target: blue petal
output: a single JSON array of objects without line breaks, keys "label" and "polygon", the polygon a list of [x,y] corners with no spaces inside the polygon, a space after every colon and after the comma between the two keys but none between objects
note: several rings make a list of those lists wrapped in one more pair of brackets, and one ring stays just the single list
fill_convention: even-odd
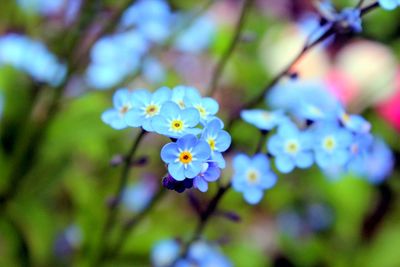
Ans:
[{"label": "blue petal", "polygon": [[331,165],[335,165],[333,164],[332,163],[332,155],[322,152],[317,152],[315,155],[315,159],[317,164],[320,168],[325,169]]},{"label": "blue petal", "polygon": [[188,165],[184,172],[185,176],[188,178],[193,178],[200,174],[201,170],[202,170],[203,162],[196,161],[192,161],[191,164]]},{"label": "blue petal", "polygon": [[178,145],[175,143],[169,143],[165,145],[164,145],[162,149],[161,150],[161,156],[162,160],[166,163],[173,163],[179,156]]},{"label": "blue petal", "polygon": [[269,171],[270,165],[268,158],[263,154],[259,153],[252,158],[252,165],[262,173],[265,173]]},{"label": "blue petal", "polygon": [[202,99],[202,106],[206,109],[209,114],[209,115],[213,115],[217,113],[219,109],[219,107],[218,102],[211,98],[207,97]]},{"label": "blue petal", "polygon": [[200,119],[200,115],[197,109],[193,108],[185,108],[181,113],[181,119],[186,123],[184,124],[188,127],[194,127],[198,125]]},{"label": "blue petal", "polygon": [[203,192],[207,192],[208,188],[208,184],[202,177],[198,176],[196,176],[193,181],[193,184],[195,188],[199,189],[199,191]]},{"label": "blue petal", "polygon": [[283,139],[278,135],[274,135],[270,137],[267,143],[267,149],[271,154],[275,156],[280,154],[283,150]]},{"label": "blue petal", "polygon": [[130,102],[131,92],[127,89],[120,89],[116,91],[113,96],[113,104],[117,109],[122,108],[125,104]]},{"label": "blue petal", "polygon": [[203,162],[209,158],[210,158],[211,152],[211,151],[210,147],[208,143],[202,140],[199,140],[196,146],[194,147],[192,152],[194,157],[198,160]]},{"label": "blue petal", "polygon": [[283,173],[287,173],[291,172],[294,168],[294,163],[291,158],[285,155],[277,155],[275,159],[275,162],[277,169]]},{"label": "blue petal", "polygon": [[152,98],[153,101],[158,103],[162,103],[168,101],[171,97],[171,90],[167,87],[161,87],[153,93]]},{"label": "blue petal", "polygon": [[229,133],[223,130],[221,130],[218,134],[215,140],[216,144],[217,151],[222,152],[226,151],[229,147],[231,144],[231,137]]},{"label": "blue petal", "polygon": [[289,138],[293,137],[297,137],[299,133],[299,131],[295,124],[294,123],[290,121],[286,121],[286,122],[280,125],[278,129],[278,134],[283,137]]},{"label": "blue petal", "polygon": [[149,132],[153,132],[154,130],[152,126],[152,123],[151,118],[146,118],[148,119],[144,119],[142,125],[143,129]]},{"label": "blue petal", "polygon": [[223,159],[223,155],[219,152],[214,151],[214,152],[211,153],[211,157],[212,161],[216,162],[217,166],[222,169],[224,169],[226,167],[226,163],[224,157]]},{"label": "blue petal", "polygon": [[125,118],[125,120],[126,124],[132,127],[140,127],[142,124],[144,120],[143,112],[136,108],[135,108],[126,113]]},{"label": "blue petal", "polygon": [[233,167],[235,172],[245,172],[248,168],[250,166],[251,162],[250,158],[247,155],[243,154],[239,154],[235,156],[233,160]]},{"label": "blue petal", "polygon": [[295,160],[296,164],[299,168],[309,168],[313,163],[313,154],[310,152],[299,152],[296,156]]},{"label": "blue petal", "polygon": [[160,111],[160,115],[168,119],[175,119],[180,115],[181,111],[178,105],[175,103],[171,101],[166,101],[162,106]]},{"label": "blue petal", "polygon": [[208,182],[213,182],[217,180],[220,176],[221,175],[221,171],[215,164],[211,163],[210,163],[208,168],[207,171],[203,173],[203,175],[204,179]]},{"label": "blue petal", "polygon": [[259,185],[264,189],[267,189],[272,187],[276,184],[277,180],[277,176],[273,173],[270,171],[267,173],[265,173],[263,174]]},{"label": "blue petal", "polygon": [[135,108],[145,106],[149,104],[151,100],[151,94],[148,90],[144,89],[136,89],[136,90],[132,92],[132,103]]},{"label": "blue petal", "polygon": [[170,163],[168,166],[168,170],[170,174],[174,179],[178,181],[182,181],[186,178],[185,176],[185,172],[184,165],[180,163]]},{"label": "blue petal", "polygon": [[253,205],[259,203],[261,200],[263,196],[263,191],[259,189],[255,188],[249,188],[245,191],[244,192],[244,197],[245,199],[248,203]]},{"label": "blue petal", "polygon": [[201,98],[202,100],[200,93],[193,87],[186,87],[185,90],[185,96],[183,100],[184,100],[186,106],[192,106],[197,104],[201,104]]},{"label": "blue petal", "polygon": [[169,126],[167,121],[164,117],[160,115],[155,115],[157,116],[152,117],[151,121],[151,125],[154,131],[160,134],[165,135],[168,133]]},{"label": "blue petal", "polygon": [[398,1],[394,0],[379,0],[379,4],[383,9],[388,10],[393,10],[399,5]]},{"label": "blue petal", "polygon": [[192,148],[196,145],[198,141],[197,137],[191,134],[188,134],[178,139],[176,143],[177,143],[178,147],[183,150],[188,150]]}]

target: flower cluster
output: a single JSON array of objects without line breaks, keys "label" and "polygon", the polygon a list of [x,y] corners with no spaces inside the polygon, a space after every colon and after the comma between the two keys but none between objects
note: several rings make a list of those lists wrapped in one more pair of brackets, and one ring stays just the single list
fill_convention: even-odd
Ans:
[{"label": "flower cluster", "polygon": [[208,242],[202,241],[198,241],[192,244],[191,245],[188,251],[187,257],[182,259],[178,259],[181,246],[181,244],[176,240],[169,239],[171,240],[163,240],[158,242],[154,247],[151,256],[151,261],[153,266],[158,267],[185,267],[196,266],[203,267],[210,266],[229,267],[233,264],[222,254],[217,246]]},{"label": "flower cluster", "polygon": [[86,72],[86,79],[88,84],[98,89],[105,89],[116,85],[122,81],[129,75],[134,74],[140,68],[144,78],[151,83],[159,83],[163,81],[165,77],[165,71],[159,59],[148,55],[151,48],[156,45],[161,45],[167,42],[167,38],[172,38],[174,31],[178,32],[174,45],[177,50],[184,52],[197,53],[202,51],[208,47],[214,35],[214,24],[210,18],[205,15],[195,20],[187,30],[183,30],[187,14],[173,13],[167,1],[163,0],[140,0],[131,5],[124,13],[119,24],[119,28],[117,33],[103,37],[96,42],[91,52],[91,63]]},{"label": "flower cluster", "polygon": [[132,91],[125,89],[117,90],[113,97],[114,107],[105,111],[102,115],[102,120],[115,129],[123,129],[129,127],[140,127],[149,132],[154,132],[172,139],[174,141],[162,147],[161,158],[168,166],[168,174],[163,183],[165,187],[181,192],[193,186],[204,192],[208,190],[208,182],[216,181],[220,175],[220,169],[225,168],[225,161],[222,155],[229,147],[231,142],[231,137],[223,128],[223,122],[215,115],[220,107],[214,99],[207,97],[202,97],[196,88],[183,86],[178,86],[172,89],[162,87],[152,93],[145,89],[139,89]]},{"label": "flower cluster", "polygon": [[48,83],[54,86],[61,82],[65,75],[66,69],[64,65],[48,50],[44,44],[36,40],[31,39],[23,35],[15,34],[7,34],[0,37],[0,65],[10,65],[31,75],[35,80]]},{"label": "flower cluster", "polygon": [[[340,103],[324,88],[323,84],[304,82],[296,80],[290,80],[285,83],[275,86],[267,96],[267,101],[276,111],[269,112],[262,110],[246,110],[241,113],[243,119],[263,131],[270,131],[276,128],[277,130],[271,133],[266,145],[268,153],[274,158],[276,168],[283,173],[288,173],[297,168],[309,168],[315,163],[324,171],[330,173],[334,170],[342,172],[353,172],[368,178],[369,180],[380,181],[390,173],[393,163],[393,155],[385,145],[375,146],[376,140],[370,133],[371,125],[361,116],[348,114]],[[371,160],[377,152],[386,163]],[[381,171],[379,177],[373,172],[378,166]]]}]

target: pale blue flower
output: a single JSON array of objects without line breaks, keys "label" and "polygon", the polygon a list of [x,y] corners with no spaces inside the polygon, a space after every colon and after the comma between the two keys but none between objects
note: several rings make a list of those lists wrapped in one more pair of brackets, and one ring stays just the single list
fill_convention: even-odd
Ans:
[{"label": "pale blue flower", "polygon": [[133,108],[133,97],[131,92],[127,89],[119,89],[114,93],[113,98],[113,103],[114,107],[109,109],[102,113],[101,118],[103,122],[109,125],[113,128],[119,130],[123,129],[128,127],[125,120],[126,113]]}]

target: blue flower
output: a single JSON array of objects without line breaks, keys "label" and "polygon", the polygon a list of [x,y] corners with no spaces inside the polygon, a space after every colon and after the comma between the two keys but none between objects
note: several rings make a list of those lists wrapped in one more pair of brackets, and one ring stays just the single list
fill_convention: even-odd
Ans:
[{"label": "blue flower", "polygon": [[378,0],[379,4],[383,9],[388,10],[393,10],[399,6],[400,6],[400,0]]},{"label": "blue flower", "polygon": [[248,156],[243,154],[238,154],[233,160],[233,166],[234,172],[232,180],[233,189],[237,191],[243,193],[246,201],[250,204],[257,204],[262,199],[264,190],[270,188],[274,186],[277,180],[276,175],[270,170],[268,158],[262,154],[256,154],[252,159]]},{"label": "blue flower", "polygon": [[205,124],[215,117],[212,115],[214,115],[218,112],[219,108],[219,106],[217,102],[212,98],[208,97],[202,98],[200,94],[197,89],[193,88],[189,90],[185,90],[184,103],[186,107],[192,107],[196,108],[199,112],[200,116],[200,121],[204,124]]},{"label": "blue flower", "polygon": [[143,127],[144,130],[152,132],[153,128],[151,122],[152,118],[160,113],[162,106],[165,102],[169,100],[171,94],[171,90],[166,87],[161,87],[153,93],[151,93],[145,89],[139,89],[132,92],[132,103],[133,107],[130,111],[126,113],[125,120],[128,125],[134,127]]},{"label": "blue flower", "polygon": [[143,210],[148,204],[152,198],[154,194],[155,190],[155,184],[150,180],[146,179],[140,181],[135,184],[129,186],[123,191],[122,198],[122,203],[127,210],[134,212],[139,212]]},{"label": "blue flower", "polygon": [[197,266],[206,267],[210,266],[227,267],[231,267],[232,263],[220,252],[218,247],[212,244],[202,241],[197,241],[190,246],[187,257],[178,261],[174,267],[188,267]]},{"label": "blue flower", "polygon": [[201,137],[201,139],[205,140],[209,145],[211,149],[211,160],[217,163],[219,168],[225,168],[225,161],[222,155],[222,152],[225,152],[229,147],[231,143],[231,137],[229,133],[221,129],[224,128],[219,119],[214,119],[207,124],[203,130]]},{"label": "blue flower", "polygon": [[290,121],[285,122],[287,123],[281,125],[278,129],[278,132],[269,139],[267,145],[268,150],[275,158],[276,167],[280,171],[284,173],[288,173],[293,170],[295,166],[302,168],[306,168],[310,167],[313,163],[313,154],[311,150],[311,138],[310,134],[306,132],[302,132],[297,128],[295,124]]},{"label": "blue flower", "polygon": [[174,87],[172,90],[171,101],[176,102],[174,103],[178,104],[181,109],[186,108],[185,101],[185,96],[187,92],[191,92],[196,93],[197,89],[196,89],[193,87],[179,85],[179,86]]},{"label": "blue flower", "polygon": [[133,108],[132,99],[133,101],[132,93],[127,89],[120,89],[115,92],[113,96],[113,100],[114,108],[109,109],[102,113],[101,118],[103,122],[109,125],[113,128],[119,130],[126,128],[128,126],[125,121],[125,117],[127,112]]},{"label": "blue flower", "polygon": [[269,131],[276,127],[286,119],[286,117],[281,110],[270,112],[263,110],[259,109],[256,109],[252,110],[245,110],[241,111],[241,118],[248,123],[253,125],[259,129],[262,130]]},{"label": "blue flower", "polygon": [[198,125],[200,117],[199,113],[196,109],[192,108],[185,108],[184,110],[180,109],[176,103],[170,101],[166,101],[162,106],[160,111],[158,115],[154,116],[151,122],[153,130],[158,133],[172,138],[178,138],[186,134],[197,134],[201,132],[201,130],[197,128],[193,128]]},{"label": "blue flower", "polygon": [[208,189],[208,182],[213,182],[217,180],[220,176],[221,172],[219,167],[218,167],[216,163],[212,162],[205,162],[207,163],[203,163],[203,166],[201,171],[193,180],[193,186],[202,192],[206,192]]},{"label": "blue flower", "polygon": [[170,267],[179,255],[180,249],[180,244],[177,240],[169,239],[167,240],[163,240],[158,242],[153,248],[151,254],[151,261],[153,266],[156,267]]},{"label": "blue flower", "polygon": [[343,32],[352,31],[358,33],[362,32],[362,26],[361,13],[360,9],[356,8],[345,8],[347,9],[343,9],[340,13],[336,15],[335,20],[336,25],[340,27],[338,31],[345,31]]},{"label": "blue flower", "polygon": [[315,157],[317,165],[323,169],[327,168],[331,166],[342,166],[347,163],[350,157],[350,152],[349,147],[352,141],[352,136],[351,132],[346,129],[341,128],[335,123],[320,123],[314,130],[314,145]]},{"label": "blue flower", "polygon": [[164,162],[168,164],[168,170],[171,176],[176,180],[181,181],[187,178],[193,178],[200,174],[201,170],[202,172],[203,165],[209,158],[211,154],[211,150],[208,144],[204,141],[198,139],[195,135],[189,134],[180,138],[174,143],[169,143],[164,146],[161,151],[161,157]]}]

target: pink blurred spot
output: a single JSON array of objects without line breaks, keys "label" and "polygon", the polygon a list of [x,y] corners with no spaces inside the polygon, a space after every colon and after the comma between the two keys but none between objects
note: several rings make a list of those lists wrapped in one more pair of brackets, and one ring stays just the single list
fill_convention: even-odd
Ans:
[{"label": "pink blurred spot", "polygon": [[396,79],[396,93],[389,99],[383,102],[381,102],[377,108],[379,114],[389,123],[397,130],[400,132],[400,67],[397,72]]},{"label": "pink blurred spot", "polygon": [[357,84],[349,75],[342,71],[333,68],[329,72],[325,77],[325,81],[327,85],[328,91],[329,91],[338,98],[339,101],[345,105],[347,105],[355,100],[359,94],[359,88]]}]

